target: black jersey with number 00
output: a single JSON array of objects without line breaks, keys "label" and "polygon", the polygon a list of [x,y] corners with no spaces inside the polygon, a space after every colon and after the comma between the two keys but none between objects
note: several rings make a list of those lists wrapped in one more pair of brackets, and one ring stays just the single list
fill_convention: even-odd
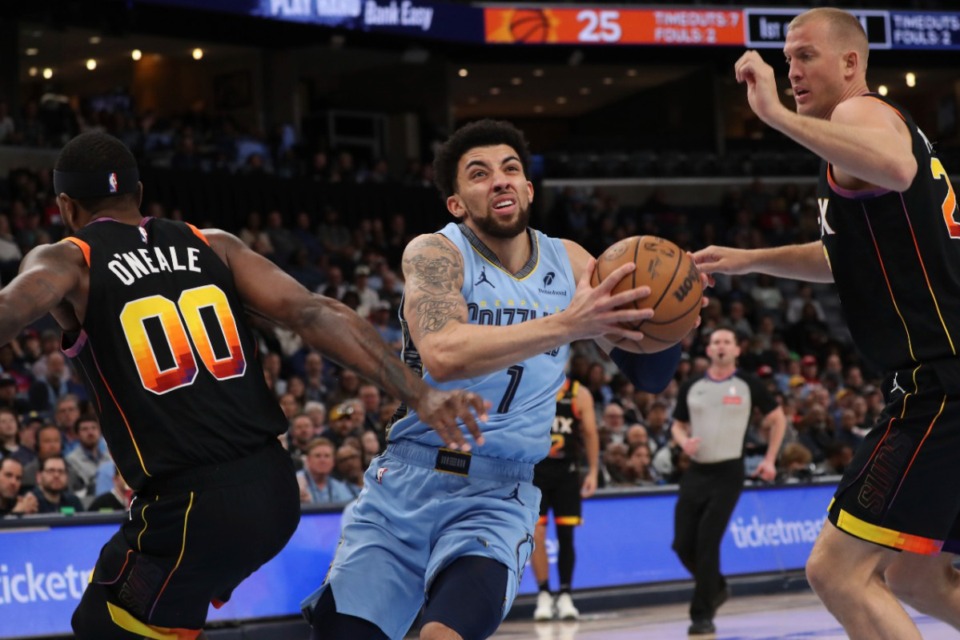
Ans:
[{"label": "black jersey with number 00", "polygon": [[138,226],[107,220],[93,222],[68,239],[82,249],[89,267],[89,297],[81,334],[65,339],[66,351],[83,377],[113,457],[126,481],[136,490],[150,479],[164,477],[184,469],[239,459],[260,450],[287,427],[275,398],[266,386],[255,342],[245,323],[244,312],[230,270],[208,244],[202,233],[189,224],[147,218]]},{"label": "black jersey with number 00", "polygon": [[866,358],[888,371],[944,360],[955,362],[960,344],[960,228],[956,198],[943,165],[935,155],[929,142],[907,113],[884,98],[872,94],[868,97],[881,101],[894,109],[910,131],[913,152],[918,164],[916,177],[907,191],[850,192],[838,186],[833,179],[833,167],[823,163],[818,194],[821,226],[821,237],[853,339]]}]

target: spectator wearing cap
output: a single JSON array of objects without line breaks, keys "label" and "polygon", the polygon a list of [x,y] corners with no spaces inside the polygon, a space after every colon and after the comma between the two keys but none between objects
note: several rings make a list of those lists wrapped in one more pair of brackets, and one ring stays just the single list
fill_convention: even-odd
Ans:
[{"label": "spectator wearing cap", "polygon": [[332,476],[335,463],[335,445],[328,439],[321,437],[313,440],[308,445],[303,469],[297,472],[301,502],[308,504],[324,504],[346,502],[354,498],[353,492],[343,483]]},{"label": "spectator wearing cap", "polygon": [[769,364],[763,364],[756,368],[756,376],[764,383],[768,391],[772,394],[776,394],[780,392],[777,382],[774,376],[774,370]]},{"label": "spectator wearing cap", "polygon": [[[819,365],[816,357],[808,354],[803,356],[800,361],[800,375],[802,382],[800,386],[799,395],[800,398],[806,398],[813,389],[821,386],[819,375]],[[791,386],[796,386],[796,380],[791,378]]]},{"label": "spectator wearing cap", "polygon": [[0,407],[0,453],[0,457],[11,457],[24,465],[28,464],[36,458],[36,454],[30,449],[21,445],[19,440],[20,424],[18,416],[11,408]]},{"label": "spectator wearing cap", "polygon": [[374,307],[370,317],[370,320],[374,327],[386,343],[398,354],[399,354],[403,346],[403,338],[401,329],[394,325],[391,320],[391,306],[389,302],[381,300]]},{"label": "spectator wearing cap", "polygon": [[354,408],[352,404],[344,402],[334,407],[329,416],[327,429],[320,435],[333,443],[335,447],[341,446],[346,438],[351,437],[359,438],[362,434],[360,430],[355,428],[353,421]]},{"label": "spectator wearing cap", "polygon": [[4,408],[9,409],[17,415],[23,415],[29,411],[29,403],[24,399],[18,396],[17,391],[17,381],[11,374],[4,373],[0,375],[0,408]]},{"label": "spectator wearing cap", "polygon": [[357,310],[358,314],[365,318],[369,318],[372,311],[380,301],[378,293],[369,284],[370,268],[366,265],[360,264],[354,271],[354,275],[353,284],[351,288],[359,297],[359,305]]}]

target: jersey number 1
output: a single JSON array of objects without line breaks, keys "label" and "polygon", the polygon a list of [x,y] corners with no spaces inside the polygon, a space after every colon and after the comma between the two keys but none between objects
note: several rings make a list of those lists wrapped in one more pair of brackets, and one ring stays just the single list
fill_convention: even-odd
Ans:
[{"label": "jersey number 1", "polygon": [[242,376],[245,370],[245,360],[235,319],[225,294],[221,289],[212,284],[183,291],[176,302],[159,295],[148,296],[126,303],[119,317],[142,384],[147,390],[159,395],[193,383],[197,373],[194,348],[205,367],[216,379],[221,380]]},{"label": "jersey number 1", "polygon": [[522,378],[524,368],[520,365],[514,365],[505,370],[510,378],[509,382],[497,410],[500,414],[507,413],[514,398]]}]

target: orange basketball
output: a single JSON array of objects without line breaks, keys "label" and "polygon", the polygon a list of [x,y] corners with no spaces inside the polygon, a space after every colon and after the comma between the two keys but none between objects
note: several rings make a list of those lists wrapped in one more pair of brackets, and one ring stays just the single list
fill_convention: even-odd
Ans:
[{"label": "orange basketball", "polygon": [[590,283],[596,287],[607,275],[626,262],[634,261],[637,269],[623,279],[613,290],[614,294],[645,285],[651,287],[651,295],[631,304],[636,308],[654,308],[655,316],[628,328],[642,332],[644,336],[640,342],[622,340],[616,343],[619,348],[640,353],[653,353],[667,349],[683,339],[694,327],[700,312],[703,293],[699,270],[689,255],[671,241],[654,236],[633,236],[613,244],[598,259]]},{"label": "orange basketball", "polygon": [[548,18],[542,9],[520,9],[515,11],[510,22],[510,31],[514,41],[522,43],[546,43],[550,27]]}]

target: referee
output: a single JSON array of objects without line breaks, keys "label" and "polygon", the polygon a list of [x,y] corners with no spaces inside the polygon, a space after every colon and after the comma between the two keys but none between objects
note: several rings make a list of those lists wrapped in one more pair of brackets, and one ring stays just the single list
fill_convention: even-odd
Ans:
[{"label": "referee", "polygon": [[696,582],[690,608],[690,635],[715,634],[713,619],[717,609],[729,596],[729,590],[720,570],[720,546],[724,532],[741,493],[744,480],[743,444],[754,406],[758,407],[771,427],[769,447],[755,474],[768,482],[776,476],[776,460],[786,426],[784,412],[759,380],[738,370],[735,363],[740,351],[734,332],[728,328],[718,328],[711,333],[706,352],[711,364],[702,376],[687,381],[680,389],[672,427],[673,438],[691,458],[691,465],[681,478],[675,513],[674,551]]}]

